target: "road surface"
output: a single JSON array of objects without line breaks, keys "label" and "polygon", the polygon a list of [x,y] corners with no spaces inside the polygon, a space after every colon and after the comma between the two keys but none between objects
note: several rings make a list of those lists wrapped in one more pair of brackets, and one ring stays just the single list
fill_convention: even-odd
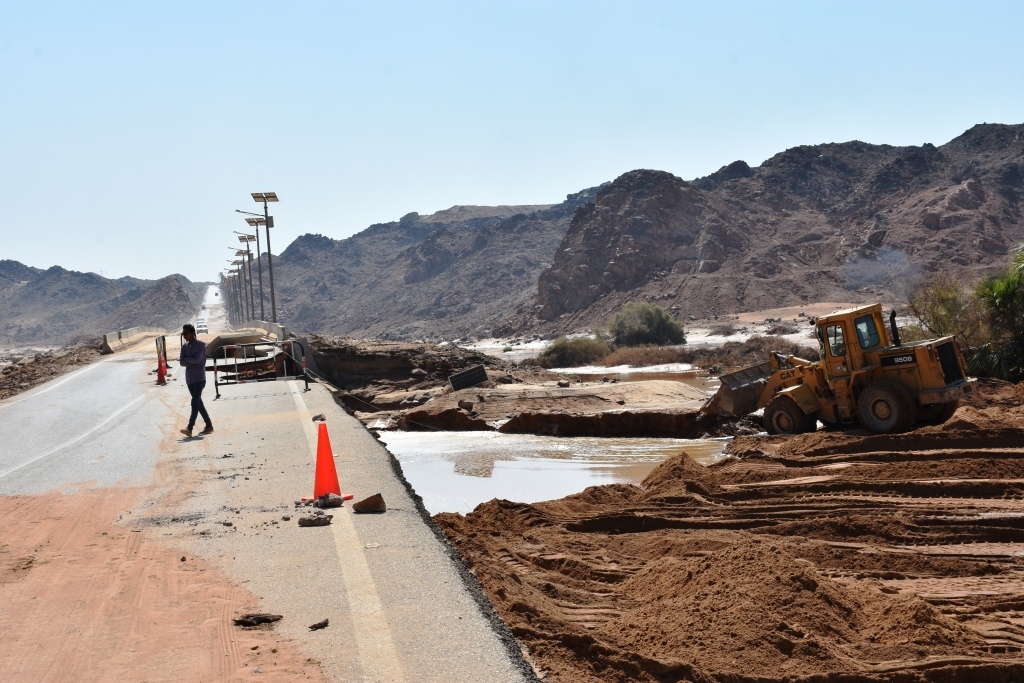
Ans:
[{"label": "road surface", "polygon": [[[168,386],[156,386],[150,341],[54,380],[0,406],[0,496],[40,496],[123,489],[141,492],[117,514],[117,528],[141,534],[188,557],[196,556],[259,599],[259,610],[284,615],[274,627],[275,636],[291,641],[308,657],[319,661],[326,681],[519,681],[533,679],[516,646],[495,624],[464,581],[448,547],[436,537],[393,468],[389,453],[353,418],[342,412],[324,386],[282,381],[223,387],[221,400],[214,400],[211,385],[204,396],[217,431],[209,437],[188,439],[178,433],[187,418],[189,396],[183,385],[184,370],[173,368]],[[361,498],[380,492],[388,503],[385,515],[355,515],[348,506],[334,511],[330,527],[299,528],[295,500],[312,494],[317,435],[316,413],[325,415],[343,491]],[[214,334],[221,319],[218,302],[206,314]],[[328,628],[311,632],[307,626],[327,618]],[[62,657],[60,648],[37,656]],[[174,355],[178,340],[169,340]]]}]

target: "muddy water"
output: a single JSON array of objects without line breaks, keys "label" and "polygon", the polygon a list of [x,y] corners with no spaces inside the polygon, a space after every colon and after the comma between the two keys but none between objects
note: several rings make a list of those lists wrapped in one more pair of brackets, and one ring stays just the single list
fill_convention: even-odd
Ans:
[{"label": "muddy water", "polygon": [[442,512],[469,512],[481,503],[496,498],[522,502],[535,502],[563,497],[591,486],[618,482],[639,483],[661,460],[684,450],[700,462],[708,464],[719,459],[728,439],[688,440],[684,439],[555,437],[503,434],[495,432],[390,432],[380,432],[381,439],[401,463],[405,474],[431,514]]}]

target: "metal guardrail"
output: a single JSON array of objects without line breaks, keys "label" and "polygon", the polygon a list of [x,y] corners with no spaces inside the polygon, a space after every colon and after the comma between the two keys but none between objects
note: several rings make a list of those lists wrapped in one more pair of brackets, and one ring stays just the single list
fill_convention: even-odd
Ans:
[{"label": "metal guardrail", "polygon": [[275,336],[278,340],[282,340],[286,338],[286,330],[282,325],[265,321],[257,320],[249,320],[230,327],[233,331],[254,330],[260,330],[266,334]]},{"label": "metal guardrail", "polygon": [[[258,342],[227,345],[217,348],[212,357],[216,398],[220,398],[219,386],[303,378],[307,392],[309,388],[309,375],[307,371],[307,359],[311,357],[305,342],[294,340],[262,340]],[[223,361],[223,365],[218,366],[218,360]],[[297,358],[296,349],[299,353]]]}]

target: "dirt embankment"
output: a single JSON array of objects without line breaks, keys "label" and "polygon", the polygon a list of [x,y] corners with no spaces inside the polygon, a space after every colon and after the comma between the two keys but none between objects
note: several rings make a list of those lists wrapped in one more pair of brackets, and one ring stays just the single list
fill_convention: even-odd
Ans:
[{"label": "dirt embankment", "polygon": [[982,388],[946,424],[896,436],[821,432],[793,437],[741,437],[729,447],[734,457],[704,469],[682,454],[663,463],[639,486],[597,486],[565,499],[530,505],[491,500],[466,516],[444,513],[435,517],[476,574],[495,607],[540,668],[558,681],[844,681],[1010,681],[1024,674],[1024,385],[982,380]]},{"label": "dirt embankment", "polygon": [[9,398],[25,391],[76,368],[98,360],[101,355],[98,345],[81,345],[28,356],[21,356],[14,362],[0,368],[0,400]]}]

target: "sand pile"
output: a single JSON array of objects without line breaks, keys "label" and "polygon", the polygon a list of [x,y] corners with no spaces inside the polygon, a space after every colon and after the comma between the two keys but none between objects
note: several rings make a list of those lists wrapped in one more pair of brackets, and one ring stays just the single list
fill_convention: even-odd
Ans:
[{"label": "sand pile", "polygon": [[435,517],[476,573],[497,610],[551,680],[570,681],[882,681],[1009,681],[1024,673],[1024,387],[991,381],[946,424],[892,437],[826,431],[794,437],[737,438],[730,449],[740,456],[706,469],[681,454],[660,465],[640,486],[598,486],[564,499],[531,505],[491,500],[468,515],[441,514]]}]

